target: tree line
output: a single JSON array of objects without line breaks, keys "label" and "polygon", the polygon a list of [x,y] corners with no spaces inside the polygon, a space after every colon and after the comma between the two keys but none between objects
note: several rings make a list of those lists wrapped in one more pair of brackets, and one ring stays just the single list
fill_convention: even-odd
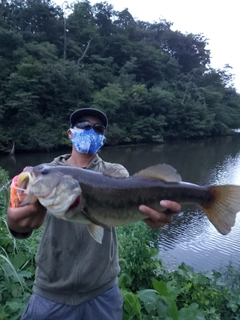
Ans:
[{"label": "tree line", "polygon": [[240,121],[240,97],[232,83],[231,67],[227,65],[222,70],[211,68],[210,63],[211,52],[206,49],[207,40],[203,34],[185,34],[171,29],[173,24],[163,19],[152,23],[134,19],[128,9],[117,12],[111,4],[104,2],[91,5],[89,1],[80,1],[71,5],[66,16],[66,8],[58,6],[49,0],[1,0],[0,8],[0,152],[9,152],[14,144],[17,150],[49,150],[70,144],[65,134],[69,124],[69,114],[78,108],[91,106],[103,110],[108,116],[110,124],[107,133],[107,145],[163,142],[170,139],[189,139],[203,137],[211,137],[230,134],[234,128],[238,128]]}]

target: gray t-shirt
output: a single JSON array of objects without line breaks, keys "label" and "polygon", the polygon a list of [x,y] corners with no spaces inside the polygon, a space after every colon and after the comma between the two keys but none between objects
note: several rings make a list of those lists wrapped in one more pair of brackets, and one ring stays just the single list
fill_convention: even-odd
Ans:
[{"label": "gray t-shirt", "polygon": [[[58,303],[73,305],[79,304],[89,300],[111,288],[117,281],[117,277],[120,270],[118,260],[118,248],[115,228],[107,228],[104,232],[104,237],[101,245],[91,237],[85,225],[71,222],[56,218],[49,212],[47,212],[43,234],[41,240],[36,257],[36,262],[37,266],[34,284],[33,288],[33,292]],[[97,154],[86,169],[95,171],[105,173],[114,177],[126,177],[129,175],[127,170],[121,165],[103,161]],[[64,155],[56,158],[48,165],[69,165],[66,161],[71,155]]]}]

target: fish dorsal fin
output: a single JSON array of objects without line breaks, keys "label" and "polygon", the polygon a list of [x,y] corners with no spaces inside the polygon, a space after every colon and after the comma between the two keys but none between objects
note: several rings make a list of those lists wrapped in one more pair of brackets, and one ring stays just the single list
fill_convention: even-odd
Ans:
[{"label": "fish dorsal fin", "polygon": [[157,164],[159,165],[152,166],[142,170],[134,174],[133,176],[137,176],[139,177],[146,178],[157,179],[162,180],[166,182],[178,182],[182,181],[182,178],[172,166],[165,164]]}]

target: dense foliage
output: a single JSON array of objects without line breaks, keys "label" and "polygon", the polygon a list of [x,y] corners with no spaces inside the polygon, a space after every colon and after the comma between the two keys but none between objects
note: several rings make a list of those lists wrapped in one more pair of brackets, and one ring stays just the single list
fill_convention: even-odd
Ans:
[{"label": "dense foliage", "polygon": [[[123,320],[191,320],[195,319],[204,320],[240,320],[240,272],[229,267],[228,274],[224,277],[220,272],[212,271],[206,274],[200,273],[195,273],[193,269],[183,264],[175,271],[169,272],[157,257],[158,251],[158,234],[142,223],[118,228],[119,250],[121,273],[119,277],[119,283],[124,301],[124,315]],[[32,236],[25,240],[17,240],[12,237],[7,227],[5,217],[9,198],[8,193],[9,186],[7,173],[0,167],[0,292],[0,320],[19,320],[25,308],[31,293],[35,270],[35,256],[41,235],[41,229],[34,232]]]},{"label": "dense foliage", "polygon": [[142,223],[118,228],[119,248],[121,271],[119,281],[124,301],[124,315],[123,320],[191,320],[195,319],[204,320],[240,320],[240,272],[230,266],[223,272],[218,271],[200,272],[196,273],[191,267],[187,266],[183,263],[174,271],[169,272],[162,264],[157,255],[158,251],[157,234]]},{"label": "dense foliage", "polygon": [[204,137],[228,134],[230,129],[239,127],[240,117],[240,97],[232,85],[232,77],[229,66],[220,71],[210,67],[210,51],[206,50],[207,40],[203,34],[185,34],[171,29],[173,24],[163,19],[153,23],[135,20],[127,9],[120,12],[114,10],[113,6],[107,2],[97,3],[92,6],[89,1],[77,2],[69,9],[59,7],[49,0],[2,0],[0,7],[0,151],[8,152],[14,144],[17,150],[46,150],[59,147],[68,143],[65,133],[68,126],[69,114],[77,108],[93,106],[101,109],[108,114],[110,122],[107,144],[116,144],[161,142],[167,139]]}]

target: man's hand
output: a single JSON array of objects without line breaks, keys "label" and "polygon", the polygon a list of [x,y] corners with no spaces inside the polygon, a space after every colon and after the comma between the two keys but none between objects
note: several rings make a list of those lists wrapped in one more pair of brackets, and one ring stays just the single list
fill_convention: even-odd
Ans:
[{"label": "man's hand", "polygon": [[140,211],[148,216],[144,221],[147,224],[152,228],[154,229],[165,226],[167,223],[171,223],[172,222],[174,213],[178,213],[181,209],[181,208],[180,204],[175,202],[166,200],[162,200],[161,202],[160,200],[160,205],[165,211],[159,212],[148,207],[142,204],[139,208]]},{"label": "man's hand", "polygon": [[46,209],[37,201],[38,202],[20,207],[14,208],[14,209],[9,206],[8,208],[7,215],[7,222],[9,229],[21,233],[26,233],[38,228],[43,224],[46,213]]}]

